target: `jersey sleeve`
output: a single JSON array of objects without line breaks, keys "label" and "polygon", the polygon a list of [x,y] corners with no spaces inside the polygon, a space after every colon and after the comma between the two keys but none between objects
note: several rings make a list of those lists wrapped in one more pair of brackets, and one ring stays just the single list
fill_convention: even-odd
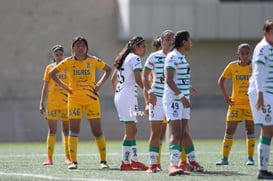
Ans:
[{"label": "jersey sleeve", "polygon": [[259,63],[264,65],[266,61],[265,58],[266,51],[265,53],[265,47],[258,47],[256,51],[254,52],[253,59],[253,63]]},{"label": "jersey sleeve", "polygon": [[134,72],[138,70],[142,71],[141,58],[137,56],[135,57],[133,57],[132,60],[133,70]]},{"label": "jersey sleeve", "polygon": [[153,57],[151,54],[147,59],[145,63],[144,68],[150,71],[152,71],[154,67]]},{"label": "jersey sleeve", "polygon": [[60,71],[64,70],[66,66],[66,63],[67,59],[64,59],[64,60],[60,62],[60,63],[56,65],[57,70]]},{"label": "jersey sleeve", "polygon": [[51,79],[49,75],[50,68],[48,65],[45,70],[43,80],[46,81],[50,81],[50,79]]},{"label": "jersey sleeve", "polygon": [[165,64],[166,69],[171,69],[176,70],[178,63],[175,58],[175,56],[170,56],[172,57],[167,58]]},{"label": "jersey sleeve", "polygon": [[101,70],[105,67],[106,63],[101,60],[100,59],[96,57],[95,64],[96,64],[96,68],[97,68]]},{"label": "jersey sleeve", "polygon": [[225,78],[229,78],[232,74],[230,63],[225,69],[222,74],[221,76]]}]

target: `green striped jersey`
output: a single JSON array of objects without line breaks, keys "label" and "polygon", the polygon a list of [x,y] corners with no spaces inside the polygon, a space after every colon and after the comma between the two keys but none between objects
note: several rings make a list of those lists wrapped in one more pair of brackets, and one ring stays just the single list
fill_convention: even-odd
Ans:
[{"label": "green striped jersey", "polygon": [[[179,89],[185,96],[189,101],[190,99],[190,77],[191,73],[189,65],[184,55],[183,55],[175,49],[173,51],[168,54],[166,58],[164,68],[165,66],[165,71],[166,73],[166,69],[172,69],[175,71],[174,80],[174,81],[176,85]],[[167,82],[164,87],[164,97],[168,98],[169,99],[173,99],[179,101],[180,101],[177,96],[167,84]]]},{"label": "green striped jersey", "polygon": [[153,90],[154,94],[158,97],[163,97],[164,89],[164,64],[166,56],[163,52],[164,51],[160,50],[151,54],[150,54],[145,63],[144,68],[148,70],[152,71],[153,75],[153,82],[151,87]]},{"label": "green striped jersey", "polygon": [[253,55],[252,64],[252,68],[253,72],[250,81],[249,89],[248,93],[259,92],[266,92],[270,94],[273,94],[273,48],[264,38],[259,42],[255,48]]}]

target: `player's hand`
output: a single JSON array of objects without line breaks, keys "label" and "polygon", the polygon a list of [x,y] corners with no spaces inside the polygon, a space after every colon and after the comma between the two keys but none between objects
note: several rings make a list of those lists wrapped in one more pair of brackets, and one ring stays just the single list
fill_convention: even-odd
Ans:
[{"label": "player's hand", "polygon": [[145,107],[145,112],[148,116],[149,114],[149,104],[146,104]]},{"label": "player's hand", "polygon": [[229,97],[225,97],[225,101],[228,107],[229,106],[233,106],[235,102],[236,101],[234,101]]},{"label": "player's hand", "polygon": [[191,87],[190,88],[190,93],[192,93],[194,97],[195,96],[197,95],[197,90],[195,88]]},{"label": "player's hand", "polygon": [[44,104],[41,104],[40,107],[40,113],[44,115],[45,111],[45,109]]},{"label": "player's hand", "polygon": [[157,99],[154,93],[153,92],[148,95],[149,99],[149,103],[153,105],[154,107],[156,105]]},{"label": "player's hand", "polygon": [[189,102],[185,96],[184,95],[181,99],[182,105],[183,103],[184,108],[190,108],[191,106],[190,102]]},{"label": "player's hand", "polygon": [[257,110],[261,110],[263,107],[264,103],[263,92],[258,92],[256,104],[255,106]]}]

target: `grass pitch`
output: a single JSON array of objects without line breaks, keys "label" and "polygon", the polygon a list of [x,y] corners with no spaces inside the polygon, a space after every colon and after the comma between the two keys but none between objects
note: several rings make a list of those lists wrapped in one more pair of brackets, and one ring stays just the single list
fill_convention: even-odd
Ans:
[{"label": "grass pitch", "polygon": [[[168,148],[166,144],[163,145],[163,149],[161,163],[163,171],[155,174],[148,174],[144,171],[119,171],[121,160],[121,141],[117,142],[107,141],[107,159],[110,169],[104,170],[100,169],[98,152],[94,141],[86,142],[79,142],[78,151],[78,170],[69,170],[64,163],[65,157],[62,143],[56,143],[55,148],[53,161],[54,165],[45,166],[41,164],[47,159],[46,148],[46,143],[28,143],[6,144],[0,144],[0,180],[11,181],[9,180],[27,181],[32,180],[36,181],[41,180],[75,180],[79,181],[110,180],[122,180],[139,181],[154,180],[158,181],[163,180],[181,180],[185,181],[192,180],[201,181],[238,180],[242,181],[247,180],[256,180],[258,170],[257,165],[257,159],[256,148],[254,158],[255,162],[255,166],[246,166],[246,160],[247,156],[245,140],[235,140],[231,152],[229,160],[229,165],[225,166],[216,166],[215,163],[221,159],[221,148],[222,140],[194,140],[197,157],[197,161],[206,169],[203,173],[193,172],[189,175],[176,176],[172,177],[168,176],[169,159],[168,152]],[[148,142],[138,141],[137,143],[139,151],[139,160],[149,166],[148,149]],[[272,162],[270,161],[269,170],[273,170]]]}]

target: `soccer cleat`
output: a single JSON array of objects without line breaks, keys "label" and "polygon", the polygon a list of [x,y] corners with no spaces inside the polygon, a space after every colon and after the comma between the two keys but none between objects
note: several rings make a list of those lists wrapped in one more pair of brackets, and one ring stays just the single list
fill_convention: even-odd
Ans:
[{"label": "soccer cleat", "polygon": [[53,165],[53,163],[52,159],[48,159],[42,164],[45,165]]},{"label": "soccer cleat", "polygon": [[123,171],[128,171],[132,170],[131,164],[124,164],[124,163],[122,160],[121,163],[120,170]]},{"label": "soccer cleat", "polygon": [[258,175],[257,179],[273,179],[273,173],[271,172],[266,171],[268,170],[260,170]]},{"label": "soccer cleat", "polygon": [[169,169],[168,175],[170,176],[174,176],[183,174],[188,175],[190,174],[190,172],[182,170],[182,169],[177,166],[170,166]]},{"label": "soccer cleat", "polygon": [[132,170],[139,170],[139,171],[143,170],[147,170],[149,168],[142,163],[133,161],[134,160],[131,160],[131,164]]},{"label": "soccer cleat", "polygon": [[246,164],[247,165],[254,165],[254,162],[253,157],[248,157]]},{"label": "soccer cleat", "polygon": [[101,161],[100,163],[100,167],[103,169],[105,169],[109,168],[109,167],[106,161]]},{"label": "soccer cleat", "polygon": [[159,164],[156,165],[157,172],[163,171],[162,170],[161,165]]},{"label": "soccer cleat", "polygon": [[179,167],[185,171],[191,171],[190,165],[185,161],[181,161],[179,164]]},{"label": "soccer cleat", "polygon": [[78,162],[77,164],[77,162],[73,162],[69,164],[68,169],[77,169]]},{"label": "soccer cleat", "polygon": [[202,172],[204,171],[204,167],[200,166],[200,164],[198,162],[194,161],[193,162],[189,162],[190,169],[191,171]]},{"label": "soccer cleat", "polygon": [[154,165],[150,165],[147,170],[146,172],[149,173],[156,173],[157,171],[157,165],[156,164]]},{"label": "soccer cleat", "polygon": [[215,164],[218,165],[228,165],[229,163],[228,162],[228,158],[227,157],[223,157],[220,161]]},{"label": "soccer cleat", "polygon": [[72,163],[70,159],[71,158],[66,158],[65,160],[65,164],[68,165]]}]

